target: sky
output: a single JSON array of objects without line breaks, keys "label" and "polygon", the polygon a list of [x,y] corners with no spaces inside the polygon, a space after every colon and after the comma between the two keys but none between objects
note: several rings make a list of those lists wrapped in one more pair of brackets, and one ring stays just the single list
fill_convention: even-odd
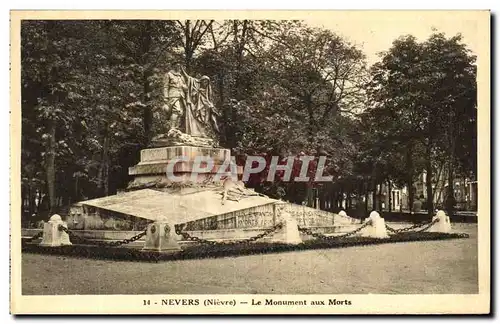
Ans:
[{"label": "sky", "polygon": [[435,12],[403,12],[387,11],[382,13],[365,11],[355,11],[353,12],[332,12],[325,16],[316,17],[304,20],[311,26],[329,29],[343,36],[353,43],[361,47],[367,56],[367,62],[371,65],[379,60],[377,54],[390,48],[394,40],[400,36],[410,34],[422,41],[428,38],[433,32],[433,27],[439,32],[444,32],[447,37],[451,37],[461,32],[463,41],[472,52],[477,55],[480,51],[480,42],[485,40],[488,35],[478,35],[477,16],[472,12]]}]

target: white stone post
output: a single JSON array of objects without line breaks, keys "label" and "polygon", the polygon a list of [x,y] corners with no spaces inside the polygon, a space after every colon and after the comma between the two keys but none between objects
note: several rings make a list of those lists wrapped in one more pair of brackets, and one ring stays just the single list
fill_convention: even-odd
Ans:
[{"label": "white stone post", "polygon": [[[349,220],[350,223],[358,223],[355,218],[348,216],[346,212],[343,210],[341,210],[337,215],[341,217],[339,220],[341,224],[345,223],[346,220]],[[345,221],[341,220],[344,219]],[[335,220],[335,217],[334,218]],[[334,223],[335,225],[335,222]]]},{"label": "white stone post", "polygon": [[300,236],[298,229],[298,224],[297,222],[288,211],[286,211],[284,206],[281,206],[281,210],[279,212],[278,223],[280,222],[282,223],[282,227],[274,233],[270,239],[270,242],[276,243],[293,244],[299,244],[303,242]]},{"label": "white stone post", "polygon": [[348,217],[348,216],[344,210],[342,210],[337,214],[340,216],[344,217]]},{"label": "white stone post", "polygon": [[361,236],[367,237],[378,238],[389,238],[386,227],[385,226],[385,221],[380,215],[377,211],[372,211],[369,216],[365,221],[365,224],[367,221],[371,221],[371,224],[370,224],[361,231]]},{"label": "white stone post", "polygon": [[148,225],[146,232],[146,237],[144,246],[142,250],[146,251],[165,252],[174,252],[181,251],[180,245],[178,243],[177,234],[175,233],[175,229],[174,225],[166,220],[160,220]]},{"label": "white stone post", "polygon": [[436,214],[432,219],[432,221],[438,220],[436,221],[438,222],[434,224],[426,231],[430,232],[449,233],[451,232],[451,226],[450,217],[446,215],[446,214],[443,210],[439,210]]},{"label": "white stone post", "polygon": [[54,214],[48,222],[44,223],[43,236],[40,246],[45,246],[54,247],[66,245],[73,245],[70,241],[69,236],[65,231],[59,229],[59,226],[63,226],[67,228],[66,222],[63,222],[60,215]]}]

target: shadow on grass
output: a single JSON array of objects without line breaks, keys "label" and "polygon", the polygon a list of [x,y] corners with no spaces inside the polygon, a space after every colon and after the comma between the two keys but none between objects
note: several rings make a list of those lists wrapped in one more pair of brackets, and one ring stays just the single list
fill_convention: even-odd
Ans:
[{"label": "shadow on grass", "polygon": [[84,258],[153,262],[190,259],[214,258],[234,256],[240,256],[256,254],[263,254],[304,250],[319,249],[342,248],[356,246],[363,246],[403,242],[428,241],[467,238],[468,234],[456,233],[452,233],[408,232],[393,235],[385,239],[379,239],[364,237],[352,237],[340,239],[321,240],[319,239],[308,241],[297,245],[293,245],[274,243],[260,243],[256,242],[250,243],[203,245],[195,245],[186,247],[181,251],[173,253],[161,253],[123,247],[106,247],[91,245],[76,245],[56,247],[43,247],[33,243],[23,242],[22,253],[31,253],[70,256]]}]

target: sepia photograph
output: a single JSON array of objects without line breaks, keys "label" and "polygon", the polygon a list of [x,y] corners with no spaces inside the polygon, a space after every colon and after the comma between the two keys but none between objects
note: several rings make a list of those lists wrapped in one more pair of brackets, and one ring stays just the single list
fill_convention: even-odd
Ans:
[{"label": "sepia photograph", "polygon": [[132,313],[173,314],[281,314],[285,313],[368,314],[486,314],[490,312],[490,101],[490,11],[265,11],[203,12],[161,11],[147,12],[11,11],[11,312],[15,314],[109,314]]}]

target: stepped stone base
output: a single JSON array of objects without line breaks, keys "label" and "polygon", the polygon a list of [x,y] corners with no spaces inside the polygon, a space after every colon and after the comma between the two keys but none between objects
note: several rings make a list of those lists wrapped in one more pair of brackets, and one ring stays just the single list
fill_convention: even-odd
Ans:
[{"label": "stepped stone base", "polygon": [[[201,237],[222,240],[232,240],[236,238],[260,233],[282,222],[285,215],[289,228],[285,227],[273,237],[265,239],[294,243],[301,242],[303,235],[298,233],[297,227],[318,227],[327,232],[350,226],[361,222],[345,215],[339,215],[273,199],[247,188],[228,188],[226,193],[222,185],[221,173],[242,175],[242,167],[237,167],[231,158],[230,150],[221,148],[180,145],[142,149],[140,162],[128,170],[133,179],[126,191],[116,195],[83,201],[73,206],[66,220],[69,228],[75,230],[99,232],[115,231],[117,235],[129,231],[142,231],[147,227],[149,231],[153,228],[151,224],[160,221],[168,224],[172,232],[176,226],[185,231],[195,233]],[[151,239],[146,248],[168,250],[171,243]],[[199,167],[206,169],[197,174],[194,166],[201,161]],[[208,171],[203,163],[209,159],[213,164]],[[172,179],[167,176],[167,167],[169,171],[178,179]]]},{"label": "stepped stone base", "polygon": [[[141,150],[141,160],[137,165],[129,168],[129,175],[133,176],[134,180],[129,185],[129,189],[137,189],[152,184],[157,184],[157,187],[161,187],[168,186],[176,182],[181,184],[194,183],[220,182],[220,178],[214,177],[219,171],[230,172],[231,168],[238,174],[242,174],[242,167],[237,167],[231,160],[230,150],[221,148],[196,147],[192,146],[171,146],[167,147],[152,148]],[[194,169],[194,165],[198,162],[200,168],[206,168],[208,158],[212,161],[213,165],[209,171],[192,176]],[[166,176],[169,165],[176,179],[170,179]]]}]

